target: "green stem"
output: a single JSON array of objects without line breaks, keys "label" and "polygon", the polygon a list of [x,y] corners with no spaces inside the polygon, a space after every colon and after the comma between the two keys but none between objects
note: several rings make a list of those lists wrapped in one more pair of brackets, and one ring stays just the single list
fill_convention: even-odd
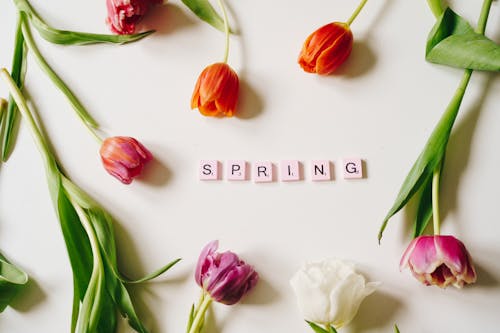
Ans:
[{"label": "green stem", "polygon": [[7,100],[3,99],[5,98],[0,98],[0,119],[2,118],[3,114],[7,108],[8,104]]},{"label": "green stem", "polygon": [[476,28],[475,31],[480,34],[484,34],[485,32],[487,22],[490,10],[492,4],[492,0],[485,0],[483,3],[479,19],[478,18],[478,23]]},{"label": "green stem", "polygon": [[208,308],[212,301],[211,297],[207,295],[205,295],[203,300],[197,311],[195,313],[195,317],[193,321],[192,325],[188,333],[198,333],[204,320],[205,314]]},{"label": "green stem", "polygon": [[[69,199],[76,212],[83,227],[89,239],[90,244],[93,257],[93,268],[86,294],[84,298],[81,313],[88,316],[78,322],[77,332],[95,331],[96,327],[93,327],[98,321],[100,314],[100,296],[103,288],[104,270],[99,244],[95,230],[81,206],[70,196]],[[95,292],[91,292],[94,288]]]},{"label": "green stem", "polygon": [[99,127],[93,118],[88,114],[83,106],[74,94],[58,75],[54,72],[48,63],[47,63],[37,47],[33,38],[25,17],[25,14],[22,14],[22,30],[24,38],[29,50],[31,50],[39,66],[68,99],[71,104],[84,125],[100,145],[103,141],[93,128]]},{"label": "green stem", "polygon": [[441,162],[436,169],[433,174],[432,185],[432,203],[433,215],[433,219],[434,235],[440,235],[440,226],[439,201],[440,178],[442,166]]},{"label": "green stem", "polygon": [[353,22],[364,7],[368,0],[361,0],[361,1],[358,6],[355,10],[351,16],[346,22],[346,24],[350,26]]},{"label": "green stem", "polygon": [[436,18],[438,18],[442,15],[444,10],[443,10],[441,2],[441,0],[427,0],[429,6],[432,12]]},{"label": "green stem", "polygon": [[48,169],[52,169],[57,168],[55,160],[44,137],[38,127],[28,107],[25,99],[18,87],[12,78],[9,73],[5,68],[0,68],[0,76],[6,83],[8,87],[9,91],[15,102],[22,116],[30,129],[32,135],[36,145],[40,152],[41,152]]},{"label": "green stem", "polygon": [[230,35],[229,31],[229,27],[227,14],[225,6],[223,0],[218,0],[218,3],[222,11],[223,15],[224,24],[225,40],[225,49],[223,61],[225,63],[227,63],[229,51],[229,42],[230,40],[229,35]]}]

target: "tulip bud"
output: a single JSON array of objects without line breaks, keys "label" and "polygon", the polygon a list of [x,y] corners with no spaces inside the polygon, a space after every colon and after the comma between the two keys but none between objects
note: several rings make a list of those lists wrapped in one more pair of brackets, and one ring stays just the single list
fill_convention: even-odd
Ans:
[{"label": "tulip bud", "polygon": [[105,139],[101,146],[100,153],[103,164],[107,172],[125,184],[130,184],[134,178],[140,174],[145,164],[153,158],[152,154],[139,142],[136,139],[129,137],[116,136]]},{"label": "tulip bud", "polygon": [[229,251],[221,253],[216,252],[218,245],[218,241],[213,241],[206,245],[202,251],[197,264],[195,275],[195,279],[197,283],[204,291],[208,293],[213,300],[227,305],[231,305],[236,303],[255,286],[258,280],[258,274],[251,266],[240,260],[236,254]]},{"label": "tulip bud", "polygon": [[134,34],[137,22],[144,16],[152,5],[163,3],[162,0],[106,0],[108,15],[106,21],[112,32],[123,35],[124,34]]},{"label": "tulip bud", "polygon": [[353,43],[353,36],[349,27],[346,23],[334,22],[326,25],[318,29],[307,38],[303,45],[298,61],[303,70],[310,73],[316,73],[322,75],[328,75],[334,71],[347,59],[351,52]]},{"label": "tulip bud", "polygon": [[466,284],[470,284],[476,282],[476,272],[471,258],[463,243],[459,240],[452,236],[433,235],[435,236],[421,236],[414,239],[409,245],[402,257],[400,264],[400,270],[409,267],[415,277],[420,281],[426,285],[435,285],[444,288],[451,284],[458,288],[462,288]]},{"label": "tulip bud", "polygon": [[239,81],[237,73],[231,67],[225,63],[215,63],[205,68],[200,75],[198,79],[192,96],[191,105],[192,109],[197,108],[204,116],[225,116],[229,117],[233,115],[235,111],[238,98],[239,88]]}]

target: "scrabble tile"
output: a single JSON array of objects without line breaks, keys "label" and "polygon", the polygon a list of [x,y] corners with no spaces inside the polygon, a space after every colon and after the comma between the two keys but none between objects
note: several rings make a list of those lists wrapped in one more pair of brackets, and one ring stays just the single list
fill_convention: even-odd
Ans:
[{"label": "scrabble tile", "polygon": [[332,176],[331,172],[330,161],[326,160],[313,160],[315,161],[311,161],[311,177],[312,181],[328,181],[332,180]]},{"label": "scrabble tile", "polygon": [[286,160],[280,162],[280,177],[281,181],[286,182],[293,181],[297,181],[301,180],[300,164],[298,160]]},{"label": "scrabble tile", "polygon": [[271,162],[267,161],[262,161],[264,162],[254,162],[253,167],[253,178],[254,182],[258,183],[265,182],[272,182],[273,180],[273,165]]},{"label": "scrabble tile", "polygon": [[342,162],[343,168],[342,172],[343,174],[343,178],[346,179],[359,179],[363,177],[362,160],[359,158],[344,158]]},{"label": "scrabble tile", "polygon": [[247,176],[246,167],[247,164],[246,161],[240,160],[231,160],[226,162],[226,178],[231,181],[242,181],[247,180]]},{"label": "scrabble tile", "polygon": [[199,179],[202,180],[219,180],[219,162],[216,160],[202,160],[200,161],[199,172]]}]

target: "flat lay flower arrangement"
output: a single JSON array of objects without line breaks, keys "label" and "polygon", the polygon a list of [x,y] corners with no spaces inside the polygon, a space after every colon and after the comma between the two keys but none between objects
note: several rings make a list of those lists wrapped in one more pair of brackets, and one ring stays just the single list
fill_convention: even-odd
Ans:
[{"label": "flat lay flower arrangement", "polygon": [[[389,262],[396,275],[412,288],[436,288],[436,297],[466,297],[469,290],[482,287],[478,282],[488,269],[476,264],[487,260],[470,249],[480,248],[477,239],[448,224],[442,228],[443,221],[455,219],[441,205],[448,170],[447,153],[451,145],[464,144],[451,140],[464,97],[476,70],[493,81],[500,69],[500,46],[486,31],[490,12],[498,7],[493,0],[483,0],[477,21],[471,21],[440,0],[421,1],[428,14],[434,15],[435,25],[417,27],[428,31],[427,44],[422,46],[422,62],[432,63],[431,70],[446,69],[452,75],[462,70],[463,75],[448,105],[429,104],[441,117],[410,170],[385,217],[373,216],[363,223],[362,232],[372,232],[373,245],[357,244],[357,235],[346,234],[338,222],[324,215],[318,223],[308,216],[293,221],[277,219],[271,205],[260,211],[258,198],[242,200],[252,209],[227,217],[222,211],[238,198],[238,192],[217,197],[205,187],[198,189],[207,205],[214,206],[213,216],[196,205],[196,194],[184,197],[186,214],[168,217],[160,226],[141,219],[141,226],[162,234],[162,244],[179,243],[189,248],[189,255],[166,251],[154,255],[158,267],[134,279],[127,276],[140,259],[126,243],[120,222],[113,215],[117,212],[103,205],[127,190],[135,202],[120,202],[115,205],[130,209],[141,204],[141,192],[168,212],[170,201],[150,198],[154,192],[143,192],[148,186],[148,173],[159,165],[162,173],[171,173],[162,163],[165,155],[170,166],[176,155],[166,156],[145,130],[145,140],[118,127],[109,114],[90,109],[87,105],[110,104],[118,93],[120,105],[122,100],[150,105],[147,96],[118,92],[111,87],[88,103],[76,88],[90,83],[82,82],[77,85],[63,74],[73,70],[54,60],[50,46],[59,51],[74,48],[90,54],[103,49],[125,58],[130,47],[149,52],[143,45],[183,35],[182,29],[161,33],[160,12],[174,12],[167,17],[175,23],[201,25],[213,34],[212,49],[221,53],[198,49],[196,59],[204,61],[191,66],[199,71],[189,87],[183,88],[184,110],[169,110],[170,99],[181,97],[167,93],[155,112],[168,112],[170,126],[186,126],[175,115],[189,113],[191,122],[216,129],[213,137],[199,137],[202,147],[230,147],[239,131],[225,132],[225,126],[238,128],[243,136],[249,134],[243,110],[267,105],[256,96],[252,102],[248,95],[257,95],[259,82],[248,80],[252,59],[245,59],[245,43],[252,31],[242,31],[238,18],[247,14],[238,12],[232,1],[183,0],[174,4],[156,0],[102,0],[102,25],[93,31],[73,31],[40,14],[35,5],[26,0],[11,0],[16,17],[12,47],[1,46],[11,54],[9,61],[1,58],[0,134],[1,176],[30,139],[39,154],[29,158],[41,162],[53,211],[53,220],[36,222],[58,224],[59,232],[49,236],[64,243],[73,292],[65,301],[67,316],[54,314],[66,332],[118,332],[128,328],[140,333],[164,331],[151,323],[151,317],[161,317],[190,333],[239,330],[225,326],[231,319],[252,309],[242,330],[254,332],[253,325],[271,318],[266,313],[275,300],[284,299],[289,306],[276,311],[285,318],[272,315],[272,321],[284,322],[298,332],[334,333],[340,331],[419,331],[418,327],[400,325],[398,318],[399,309],[412,302],[412,296],[396,301],[384,294],[394,289],[374,265],[367,269],[364,263],[394,240],[386,234],[403,208],[410,225],[402,237],[398,262]],[[369,1],[362,0],[342,7],[350,9],[348,14],[329,13],[329,21],[314,20],[310,31],[303,31],[301,41],[286,32],[271,44],[279,47],[282,40],[291,39],[298,47],[283,63],[293,63],[296,75],[325,91],[325,83],[339,99],[343,84],[355,87],[358,79],[345,73],[361,59],[370,56],[358,45],[370,42],[370,34],[355,26],[367,15]],[[82,150],[81,159],[94,160],[114,182],[106,186],[114,191],[98,195],[67,164],[59,142],[53,143],[53,133],[45,128],[44,120],[70,111],[82,132],[91,135],[95,154],[88,157]],[[0,256],[0,316],[13,316],[24,299],[29,299],[35,284],[42,290],[46,287],[36,282],[38,273],[11,251]],[[44,77],[44,89],[57,92],[66,105],[63,110],[47,108],[29,92],[40,82],[32,79],[33,72]],[[144,304],[137,290],[149,290],[175,307],[175,316]],[[277,252],[252,255],[252,240],[261,243],[270,236]],[[319,102],[310,102],[307,95],[300,98],[316,108],[298,107],[305,116],[314,119]],[[143,125],[151,110],[135,110],[130,123]],[[163,89],[186,82],[173,74],[161,79]],[[194,127],[180,129],[186,142],[198,136]],[[315,237],[324,241],[316,243],[324,251],[310,251],[304,246]],[[194,46],[195,35],[174,51],[181,52]],[[273,267],[271,259],[292,265],[281,272]],[[149,80],[129,77],[130,86],[149,84]],[[334,133],[339,126],[357,128],[355,124],[333,123],[327,124]],[[342,249],[339,244],[356,244],[356,255]],[[268,28],[270,36],[280,29],[279,20],[292,19],[283,17]],[[277,249],[288,236],[295,249]],[[280,72],[274,69],[264,81],[279,80]],[[299,91],[281,91],[290,99],[300,95]],[[143,64],[141,59],[126,61],[131,68]],[[157,293],[156,287],[167,286],[170,294]],[[233,229],[243,243],[227,237]],[[303,242],[295,242],[289,232],[300,234]],[[150,131],[162,124],[148,119]],[[169,131],[162,131],[162,142],[169,142]],[[10,206],[8,195],[2,195],[2,205]],[[192,54],[186,54],[182,65],[187,66]],[[196,213],[196,223],[184,219]],[[313,229],[322,222],[322,235]],[[295,208],[300,207],[306,194],[302,194]],[[359,209],[369,204],[356,199]],[[177,288],[178,280],[190,287]],[[167,63],[171,53],[160,56]],[[259,138],[255,126],[251,138]],[[28,317],[31,311],[25,310],[19,315]],[[362,179],[345,187],[363,184]],[[157,14],[153,25],[147,20]],[[363,99],[364,89],[355,95]],[[255,219],[253,228],[246,219]],[[378,112],[374,104],[368,112]],[[377,239],[375,229],[381,221]],[[490,286],[498,283],[492,276]],[[407,270],[417,281],[405,275]],[[376,323],[366,313],[372,312]],[[302,127],[294,130],[300,136]],[[128,215],[120,212],[120,220]]]}]

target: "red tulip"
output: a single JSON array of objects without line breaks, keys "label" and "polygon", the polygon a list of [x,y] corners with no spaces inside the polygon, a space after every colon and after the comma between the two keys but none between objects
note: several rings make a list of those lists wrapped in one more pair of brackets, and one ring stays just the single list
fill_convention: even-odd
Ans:
[{"label": "red tulip", "polygon": [[233,115],[235,111],[238,98],[239,88],[239,81],[237,73],[231,67],[225,63],[215,63],[205,68],[198,78],[192,97],[191,104],[192,109],[197,108],[204,116],[225,116],[229,117]]},{"label": "red tulip", "polygon": [[106,21],[113,33],[120,34],[132,34],[135,32],[136,24],[147,12],[152,5],[162,3],[162,0],[106,0],[108,15]]},{"label": "red tulip", "polygon": [[140,174],[145,164],[153,158],[152,154],[139,142],[135,138],[118,136],[105,139],[100,149],[100,153],[103,165],[107,172],[125,184],[130,184],[134,178]]},{"label": "red tulip", "polygon": [[333,22],[322,27],[311,34],[306,40],[303,45],[298,61],[303,70],[310,73],[316,73],[322,75],[328,75],[334,71],[347,59],[351,52],[353,43],[353,35],[347,23]]},{"label": "red tulip", "polygon": [[435,285],[444,288],[451,284],[459,289],[466,284],[470,284],[476,282],[476,273],[470,256],[463,243],[459,240],[452,236],[446,236],[436,235],[434,236],[421,236],[416,238],[411,242],[403,255],[400,264],[400,270],[409,267],[415,277],[420,281],[426,285]]}]

